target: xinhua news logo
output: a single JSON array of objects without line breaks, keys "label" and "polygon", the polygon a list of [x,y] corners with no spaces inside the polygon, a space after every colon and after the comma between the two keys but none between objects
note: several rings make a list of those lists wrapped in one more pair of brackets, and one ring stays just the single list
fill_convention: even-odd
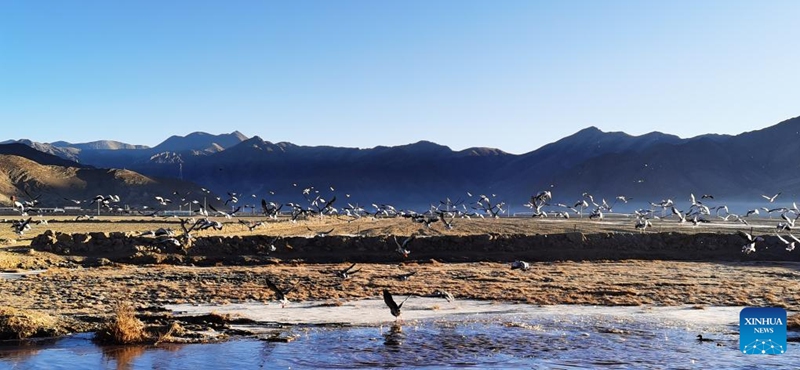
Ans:
[{"label": "xinhua news logo", "polygon": [[744,354],[753,355],[776,355],[785,353],[787,346],[787,328],[786,324],[787,316],[785,309],[773,307],[759,308],[753,307],[743,308],[740,314],[740,349]]}]

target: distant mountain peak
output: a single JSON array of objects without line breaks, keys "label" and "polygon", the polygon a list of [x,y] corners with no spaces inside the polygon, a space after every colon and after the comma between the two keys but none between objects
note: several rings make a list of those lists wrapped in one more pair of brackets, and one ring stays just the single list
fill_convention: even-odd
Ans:
[{"label": "distant mountain peak", "polygon": [[576,132],[575,135],[580,134],[584,134],[591,133],[595,134],[596,133],[606,133],[603,131],[595,126],[589,126]]},{"label": "distant mountain peak", "polygon": [[499,149],[486,147],[472,147],[457,152],[462,155],[469,156],[493,156],[508,155],[510,154]]},{"label": "distant mountain peak", "polygon": [[260,137],[261,136],[256,135],[252,137],[251,138],[242,140],[242,142],[254,143],[267,142]]},{"label": "distant mountain peak", "polygon": [[247,139],[247,137],[237,130],[229,134],[225,134],[215,135],[200,131],[196,131],[185,136],[173,135],[155,147],[153,148],[158,152],[169,151],[173,152],[192,151],[217,151],[218,147],[226,149],[236,145]]},{"label": "distant mountain peak", "polygon": [[406,148],[423,149],[442,150],[446,150],[450,151],[451,149],[447,146],[426,140],[421,140],[414,143],[399,146],[397,147]]},{"label": "distant mountain peak", "polygon": [[145,145],[134,145],[112,140],[100,140],[84,143],[72,143],[64,141],[58,141],[50,143],[53,146],[59,148],[74,148],[82,150],[119,150],[124,149],[128,150],[133,149],[148,149],[149,147]]},{"label": "distant mountain peak", "polygon": [[244,141],[248,139],[248,137],[239,131],[237,130],[229,134],[231,135],[238,138],[242,141]]}]

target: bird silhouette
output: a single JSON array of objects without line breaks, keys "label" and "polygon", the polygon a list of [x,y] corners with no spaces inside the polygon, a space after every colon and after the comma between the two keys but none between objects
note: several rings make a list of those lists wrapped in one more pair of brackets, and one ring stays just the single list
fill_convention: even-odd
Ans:
[{"label": "bird silhouette", "polygon": [[707,338],[705,338],[701,335],[703,334],[698,334],[697,337],[697,341],[700,342],[713,342],[714,340]]},{"label": "bird silhouette", "polygon": [[356,266],[356,263],[354,263],[347,268],[337,271],[337,276],[343,279],[347,279],[351,277],[354,274],[360,271],[361,271],[361,269],[355,270],[352,269]]},{"label": "bird silhouette", "polygon": [[401,309],[403,305],[411,296],[407,296],[399,305],[395,302],[390,292],[386,288],[383,291],[383,297],[384,301],[389,308],[392,315],[398,319],[401,314]]},{"label": "bird silhouette", "polygon": [[287,289],[281,289],[274,284],[270,279],[265,277],[265,280],[268,287],[275,293],[277,300],[281,303],[281,307],[284,308],[289,302],[289,301],[286,295],[295,289],[295,285]]}]

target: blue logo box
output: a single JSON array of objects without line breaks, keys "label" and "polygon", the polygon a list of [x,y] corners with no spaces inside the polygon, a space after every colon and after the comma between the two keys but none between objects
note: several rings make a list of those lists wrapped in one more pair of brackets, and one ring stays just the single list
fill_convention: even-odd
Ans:
[{"label": "blue logo box", "polygon": [[740,314],[740,322],[739,326],[740,336],[740,350],[745,354],[768,355],[776,355],[785,353],[787,346],[787,325],[786,327],[787,314],[784,308],[768,307],[761,308],[755,307],[743,308]]}]

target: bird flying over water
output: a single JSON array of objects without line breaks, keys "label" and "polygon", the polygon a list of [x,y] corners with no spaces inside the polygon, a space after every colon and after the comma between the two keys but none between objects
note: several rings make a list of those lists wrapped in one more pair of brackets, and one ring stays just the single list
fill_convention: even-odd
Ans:
[{"label": "bird flying over water", "polygon": [[281,289],[274,284],[270,279],[265,277],[265,280],[268,287],[275,293],[277,300],[281,303],[281,307],[284,308],[289,302],[289,301],[286,295],[295,289],[295,285],[287,289]]},{"label": "bird flying over water", "polygon": [[397,318],[401,315],[401,309],[403,305],[410,297],[410,295],[405,298],[399,305],[394,300],[390,292],[385,288],[383,291],[383,297],[385,304],[389,307],[391,314]]},{"label": "bird flying over water", "polygon": [[444,298],[447,302],[451,302],[454,301],[454,296],[449,292],[445,290],[438,290],[433,293],[433,296],[438,297]]}]

